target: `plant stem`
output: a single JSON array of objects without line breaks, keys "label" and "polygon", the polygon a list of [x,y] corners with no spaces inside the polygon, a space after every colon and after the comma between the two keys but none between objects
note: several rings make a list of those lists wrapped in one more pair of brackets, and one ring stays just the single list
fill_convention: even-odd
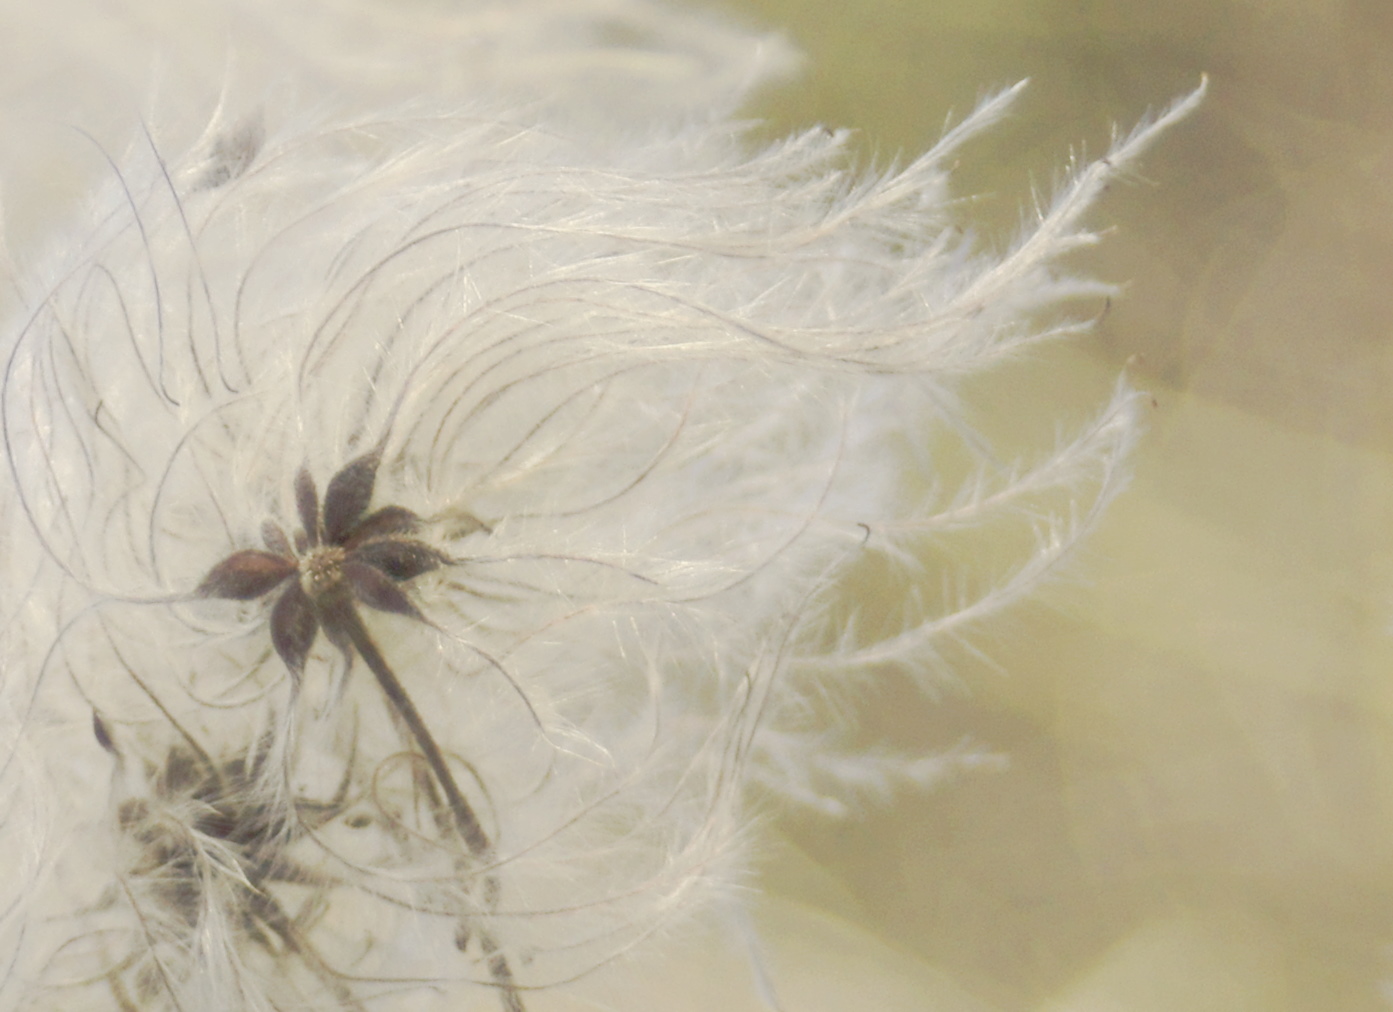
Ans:
[{"label": "plant stem", "polygon": [[352,604],[347,602],[333,611],[333,619],[372,671],[389,702],[402,719],[445,796],[457,830],[474,858],[487,861],[492,855],[492,844],[473,809],[463,795],[447,765],[444,756],[410,697],[386,661]]},{"label": "plant stem", "polygon": [[[444,756],[410,697],[378,648],[351,601],[343,601],[332,613],[332,620],[361,656],[377,679],[390,704],[405,724],[445,796],[457,830],[474,858],[486,862],[492,858],[492,845],[477,816],[459,788],[446,763]],[[498,989],[505,1012],[526,1012],[507,958],[490,934],[481,932],[480,940],[494,983]]]}]

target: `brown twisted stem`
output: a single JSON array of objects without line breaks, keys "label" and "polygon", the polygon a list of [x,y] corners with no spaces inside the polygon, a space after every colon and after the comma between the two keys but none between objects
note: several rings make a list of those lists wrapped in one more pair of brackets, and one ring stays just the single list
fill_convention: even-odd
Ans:
[{"label": "brown twisted stem", "polygon": [[[478,817],[458,786],[442,752],[413,701],[388,663],[360,617],[348,593],[320,603],[321,621],[328,635],[340,637],[352,646],[373,673],[389,704],[401,719],[444,796],[455,829],[475,860],[486,862],[492,859],[493,846]],[[526,1012],[507,957],[490,934],[481,931],[479,938],[490,973],[506,1012]],[[485,882],[489,893],[496,892],[496,882],[491,877]]]},{"label": "brown twisted stem", "polygon": [[401,718],[444,795],[455,827],[473,857],[482,861],[492,858],[492,845],[478,817],[458,786],[442,752],[413,701],[389,665],[347,596],[322,608],[321,616],[327,630],[332,628],[351,644],[373,673],[389,703]]}]

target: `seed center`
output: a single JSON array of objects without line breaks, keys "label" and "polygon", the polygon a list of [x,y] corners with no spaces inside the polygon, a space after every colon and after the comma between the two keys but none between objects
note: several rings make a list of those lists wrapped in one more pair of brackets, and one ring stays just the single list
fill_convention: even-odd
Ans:
[{"label": "seed center", "polygon": [[315,549],[302,559],[300,569],[300,580],[302,589],[311,600],[317,601],[332,590],[342,579],[342,564],[346,557],[345,549],[337,546],[324,546]]}]

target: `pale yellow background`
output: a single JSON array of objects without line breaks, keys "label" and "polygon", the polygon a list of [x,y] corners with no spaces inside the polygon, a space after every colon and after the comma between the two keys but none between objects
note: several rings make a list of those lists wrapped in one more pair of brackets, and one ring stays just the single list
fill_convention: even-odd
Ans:
[{"label": "pale yellow background", "polygon": [[[782,28],[810,57],[801,83],[761,102],[777,129],[820,122],[860,128],[866,152],[915,154],[934,140],[950,107],[963,112],[984,89],[1032,77],[1015,118],[967,157],[958,175],[965,190],[990,192],[973,211],[989,229],[1009,229],[1032,180],[1046,187],[1075,141],[1100,154],[1111,122],[1126,125],[1211,74],[1211,97],[1198,116],[1161,141],[1134,180],[1113,189],[1095,219],[1118,227],[1089,267],[1131,289],[1076,352],[1046,356],[1038,379],[1094,398],[1133,355],[1132,376],[1156,396],[1133,487],[1118,503],[1070,582],[976,638],[1006,673],[963,662],[964,692],[886,724],[899,738],[949,744],[963,734],[1010,754],[1011,764],[841,826],[791,819],[788,832],[835,878],[825,902],[995,1008],[1070,1012],[1390,1009],[1379,983],[1393,980],[1393,265],[1393,5],[1384,0],[942,0],[728,0],[742,19]],[[922,983],[923,1008],[977,1007]],[[789,1008],[878,1008],[814,1001]],[[782,871],[790,892],[810,881]]]}]

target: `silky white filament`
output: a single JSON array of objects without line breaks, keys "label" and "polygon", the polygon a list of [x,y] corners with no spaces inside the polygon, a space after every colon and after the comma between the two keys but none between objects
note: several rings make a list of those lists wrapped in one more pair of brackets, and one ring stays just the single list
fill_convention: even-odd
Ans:
[{"label": "silky white filament", "polygon": [[[1082,218],[1103,187],[1200,100],[1201,88],[1076,171],[1015,245],[997,255],[973,246],[955,221],[946,172],[958,147],[1000,119],[1019,87],[987,100],[925,156],[894,172],[849,171],[844,135],[812,130],[760,150],[726,119],[693,117],[622,141],[484,104],[447,111],[226,121],[183,155],[143,132],[92,197],[83,222],[20,273],[25,306],[3,328],[0,634],[0,1007],[20,1009],[335,1009],[524,1008],[535,992],[565,988],[715,904],[731,903],[755,833],[752,789],[838,815],[855,792],[881,795],[976,759],[857,750],[826,718],[874,675],[931,673],[939,646],[1046,581],[1124,483],[1138,400],[1124,384],[1092,423],[1038,460],[1003,466],[955,409],[955,386],[1040,341],[1083,329],[1105,287],[1064,273],[1060,256],[1098,239]],[[836,620],[839,594],[857,567],[878,566],[908,588],[938,539],[1000,520],[1034,529],[1034,547],[988,584],[908,606],[890,623]],[[921,448],[946,438],[975,463],[957,484]]]}]

